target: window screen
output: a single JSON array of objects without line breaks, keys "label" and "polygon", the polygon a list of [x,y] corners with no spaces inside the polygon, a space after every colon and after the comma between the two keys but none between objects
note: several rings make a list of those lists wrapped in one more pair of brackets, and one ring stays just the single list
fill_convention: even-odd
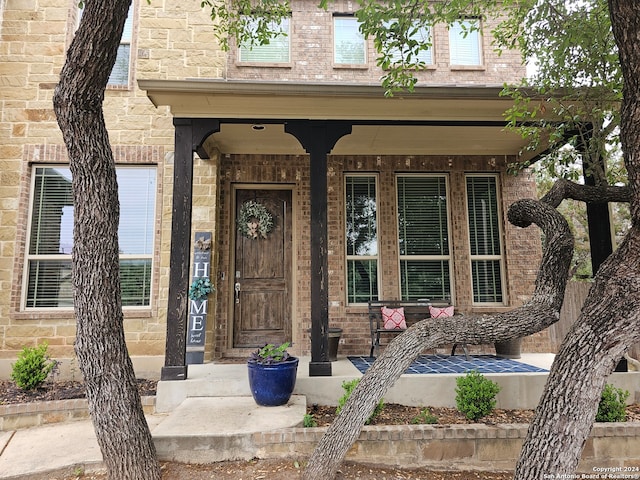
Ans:
[{"label": "window screen", "polygon": [[401,297],[405,300],[428,298],[432,300],[451,300],[450,253],[448,224],[447,184],[445,176],[398,176],[397,182],[398,223],[401,283]]},{"label": "window screen", "polygon": [[460,66],[478,66],[482,64],[481,57],[479,24],[479,20],[456,21],[449,29],[450,51],[450,64]]},{"label": "window screen", "polygon": [[503,303],[501,238],[500,225],[501,221],[497,193],[497,184],[495,176],[467,176],[466,181],[472,275],[473,297],[474,303]]},{"label": "window screen", "polygon": [[[241,45],[239,52],[239,61],[244,62],[267,63],[288,63],[290,60],[290,38],[289,33],[290,22],[288,18],[284,18],[279,24],[273,24],[269,27],[271,31],[278,31],[283,33],[276,35],[270,39],[268,44],[260,45]],[[254,26],[257,27],[256,21]]]},{"label": "window screen", "polygon": [[378,299],[378,277],[377,273],[378,259],[377,212],[376,176],[347,176],[345,180],[346,236],[347,264],[347,291],[348,303],[361,303]]},{"label": "window screen", "polygon": [[366,53],[364,36],[359,32],[359,24],[356,18],[351,16],[334,16],[334,64],[366,64]]},{"label": "window screen", "polygon": [[[26,294],[25,307],[30,308],[73,307],[73,296],[71,277],[71,253],[73,246],[73,203],[71,185],[71,174],[68,167],[38,166],[34,168],[33,185],[31,195],[31,213],[26,274]],[[117,169],[120,207],[119,241],[121,286],[123,306],[149,306],[150,295],[155,216],[156,182],[156,169],[148,167],[123,167]]]},{"label": "window screen", "polygon": [[[431,35],[431,29],[426,27],[415,24],[409,29],[408,41],[406,46],[402,50],[398,47],[392,47],[388,50],[393,63],[397,63],[401,62],[403,55],[407,58],[407,54],[410,50],[411,54],[407,61],[416,64],[421,63],[427,65],[433,65],[433,55]],[[414,51],[419,48],[417,55]]]}]

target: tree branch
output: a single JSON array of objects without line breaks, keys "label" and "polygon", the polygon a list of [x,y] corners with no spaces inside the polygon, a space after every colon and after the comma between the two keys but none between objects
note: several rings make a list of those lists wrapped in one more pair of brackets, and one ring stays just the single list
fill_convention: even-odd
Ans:
[{"label": "tree branch", "polygon": [[564,199],[572,199],[592,203],[602,203],[617,202],[626,203],[630,202],[631,196],[629,186],[591,186],[578,184],[564,179],[556,180],[556,182],[546,195],[544,195],[540,201],[553,207],[557,208]]},{"label": "tree branch", "polygon": [[557,321],[562,304],[573,250],[573,237],[563,216],[552,207],[535,200],[526,199],[513,203],[508,213],[509,220],[517,226],[528,226],[535,222],[544,232],[547,239],[533,297],[528,304],[508,312],[491,315],[460,316],[441,319],[428,319],[417,323],[392,341],[365,374],[340,413],[319,442],[310,459],[303,476],[304,480],[325,480],[334,478],[338,468],[348,450],[358,437],[362,427],[380,399],[412,362],[423,350],[450,343],[482,344],[522,337],[542,330]]}]

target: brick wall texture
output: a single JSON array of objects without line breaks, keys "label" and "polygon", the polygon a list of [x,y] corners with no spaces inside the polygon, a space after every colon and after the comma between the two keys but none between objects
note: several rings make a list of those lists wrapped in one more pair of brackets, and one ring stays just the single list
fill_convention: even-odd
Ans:
[{"label": "brick wall texture", "polygon": [[[266,80],[377,84],[382,71],[376,67],[372,41],[368,41],[368,65],[356,68],[335,68],[332,64],[332,12],[319,11],[312,0],[292,2],[291,63],[285,67],[240,65],[234,47],[228,53],[220,50],[210,16],[195,2],[168,0],[161,2],[134,1],[131,78],[128,86],[107,89],[104,104],[105,117],[117,164],[157,165],[158,181],[151,308],[125,311],[125,330],[130,353],[135,356],[164,355],[171,232],[174,132],[171,113],[167,107],[156,108],[137,86],[137,79],[185,80],[190,79]],[[75,324],[72,311],[31,311],[22,307],[22,298],[33,165],[67,163],[67,155],[50,101],[78,20],[76,0],[7,0],[0,11],[0,265],[0,359],[14,359],[21,348],[48,340],[53,358],[72,358]],[[454,157],[451,166],[449,157],[378,157],[374,151],[369,157],[330,157],[329,172],[330,323],[345,328],[343,353],[365,353],[369,329],[362,308],[345,305],[344,217],[341,209],[344,173],[375,172],[381,188],[380,222],[394,225],[392,179],[395,172],[446,172],[451,189],[452,241],[454,252],[456,302],[461,311],[481,312],[471,305],[467,233],[464,229],[464,172],[498,173],[502,212],[516,199],[535,195],[533,179],[526,173],[516,177],[505,174],[506,159],[497,163],[481,157]],[[309,270],[309,161],[307,156],[229,155],[215,150],[211,160],[194,159],[193,231],[212,231],[219,244],[214,256],[215,272],[228,271],[230,237],[233,232],[230,203],[232,184],[288,184],[293,190],[295,223],[295,262],[293,270],[296,292],[292,311],[293,337],[298,353],[309,353],[309,341],[306,332],[310,325]],[[483,66],[475,68],[452,68],[448,62],[448,36],[443,26],[434,26],[434,67],[419,74],[420,84],[497,85],[520,78],[524,72],[517,53],[496,54],[490,49],[490,23],[483,25]],[[524,303],[532,291],[540,249],[539,235],[504,224],[504,239],[507,279],[505,309]],[[230,343],[230,275],[210,300],[218,304],[208,323],[206,359],[237,354]],[[397,292],[396,237],[383,232],[381,239],[382,279],[384,292]],[[548,348],[545,333],[526,340],[526,348],[539,352]],[[335,12],[350,13],[351,2],[336,2]]]}]

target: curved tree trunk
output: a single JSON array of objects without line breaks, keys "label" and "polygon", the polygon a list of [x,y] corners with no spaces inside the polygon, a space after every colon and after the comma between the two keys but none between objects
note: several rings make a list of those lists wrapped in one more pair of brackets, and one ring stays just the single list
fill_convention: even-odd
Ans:
[{"label": "curved tree trunk", "polygon": [[105,88],[115,60],[130,0],[94,1],[86,1],[81,24],[71,45],[54,96],[54,110],[68,150],[74,199],[74,239],[72,272],[77,330],[75,349],[86,385],[89,410],[109,477],[115,479],[160,479],[160,471],[153,442],[143,411],[132,364],[126,347],[120,293],[118,240],[119,206],[115,167],[102,109]]},{"label": "curved tree trunk", "polygon": [[553,475],[572,474],[576,469],[585,443],[594,421],[601,392],[610,374],[619,360],[629,347],[640,340],[640,193],[640,45],[637,40],[640,34],[640,6],[636,0],[609,0],[610,17],[619,52],[624,81],[624,98],[621,111],[621,140],[629,179],[628,188],[631,204],[632,226],[623,243],[600,268],[578,319],[566,337],[556,358],[534,419],[529,430],[516,470],[516,479],[542,478],[543,474]]},{"label": "curved tree trunk", "polygon": [[[619,48],[624,80],[624,99],[621,114],[621,138],[629,180],[628,188],[576,189],[574,184],[560,185],[543,200],[556,207],[563,198],[611,201],[629,199],[631,203],[632,227],[622,245],[601,267],[578,320],[568,334],[556,357],[517,466],[516,479],[538,479],[546,475],[556,477],[574,472],[594,420],[601,392],[608,377],[628,347],[640,340],[640,180],[640,42],[640,7],[635,0],[608,0],[613,30]],[[378,401],[423,348],[447,342],[472,342],[483,335],[472,335],[458,329],[479,329],[494,340],[500,340],[506,329],[522,334],[520,319],[526,315],[531,324],[529,330],[540,330],[557,319],[562,301],[570,257],[554,258],[553,246],[555,241],[547,225],[540,224],[547,236],[548,242],[536,284],[536,290],[531,302],[526,306],[503,315],[495,315],[486,321],[474,316],[471,323],[454,322],[453,328],[445,330],[441,324],[420,323],[395,339],[364,376],[339,416],[329,428],[312,455],[304,475],[305,480],[334,479],[337,468]],[[523,226],[516,217],[509,216],[513,223]]]},{"label": "curved tree trunk", "polygon": [[378,402],[417,356],[425,349],[451,343],[483,344],[526,336],[544,329],[558,320],[563,300],[573,249],[573,239],[565,219],[553,208],[534,200],[521,200],[512,205],[508,213],[510,221],[519,226],[527,226],[533,223],[538,224],[546,234],[547,242],[533,297],[527,305],[502,314],[434,319],[419,322],[394,339],[363,377],[339,415],[328,429],[312,454],[304,474],[304,480],[325,480],[334,478],[337,470],[346,453],[357,438],[366,420],[373,411]]},{"label": "curved tree trunk", "polygon": [[556,478],[573,473],[578,465],[585,443],[594,422],[601,394],[607,379],[626,350],[640,339],[640,311],[637,306],[640,289],[640,232],[634,227],[622,245],[600,268],[596,279],[583,306],[582,313],[565,338],[552,367],[535,416],[532,422],[516,468],[515,478],[522,479],[543,478],[543,474],[552,475]]}]

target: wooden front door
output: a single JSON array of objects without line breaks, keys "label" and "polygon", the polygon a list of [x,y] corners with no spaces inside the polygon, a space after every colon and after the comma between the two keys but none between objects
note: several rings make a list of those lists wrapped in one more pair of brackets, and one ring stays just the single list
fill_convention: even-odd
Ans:
[{"label": "wooden front door", "polygon": [[236,218],[240,217],[241,207],[248,201],[254,201],[266,208],[273,220],[273,227],[266,237],[250,238],[244,235],[236,224],[235,233],[234,305],[233,348],[259,347],[267,343],[279,344],[292,339],[292,322],[291,318],[292,302],[291,288],[292,278],[292,221],[291,190],[254,190],[236,189]]}]

